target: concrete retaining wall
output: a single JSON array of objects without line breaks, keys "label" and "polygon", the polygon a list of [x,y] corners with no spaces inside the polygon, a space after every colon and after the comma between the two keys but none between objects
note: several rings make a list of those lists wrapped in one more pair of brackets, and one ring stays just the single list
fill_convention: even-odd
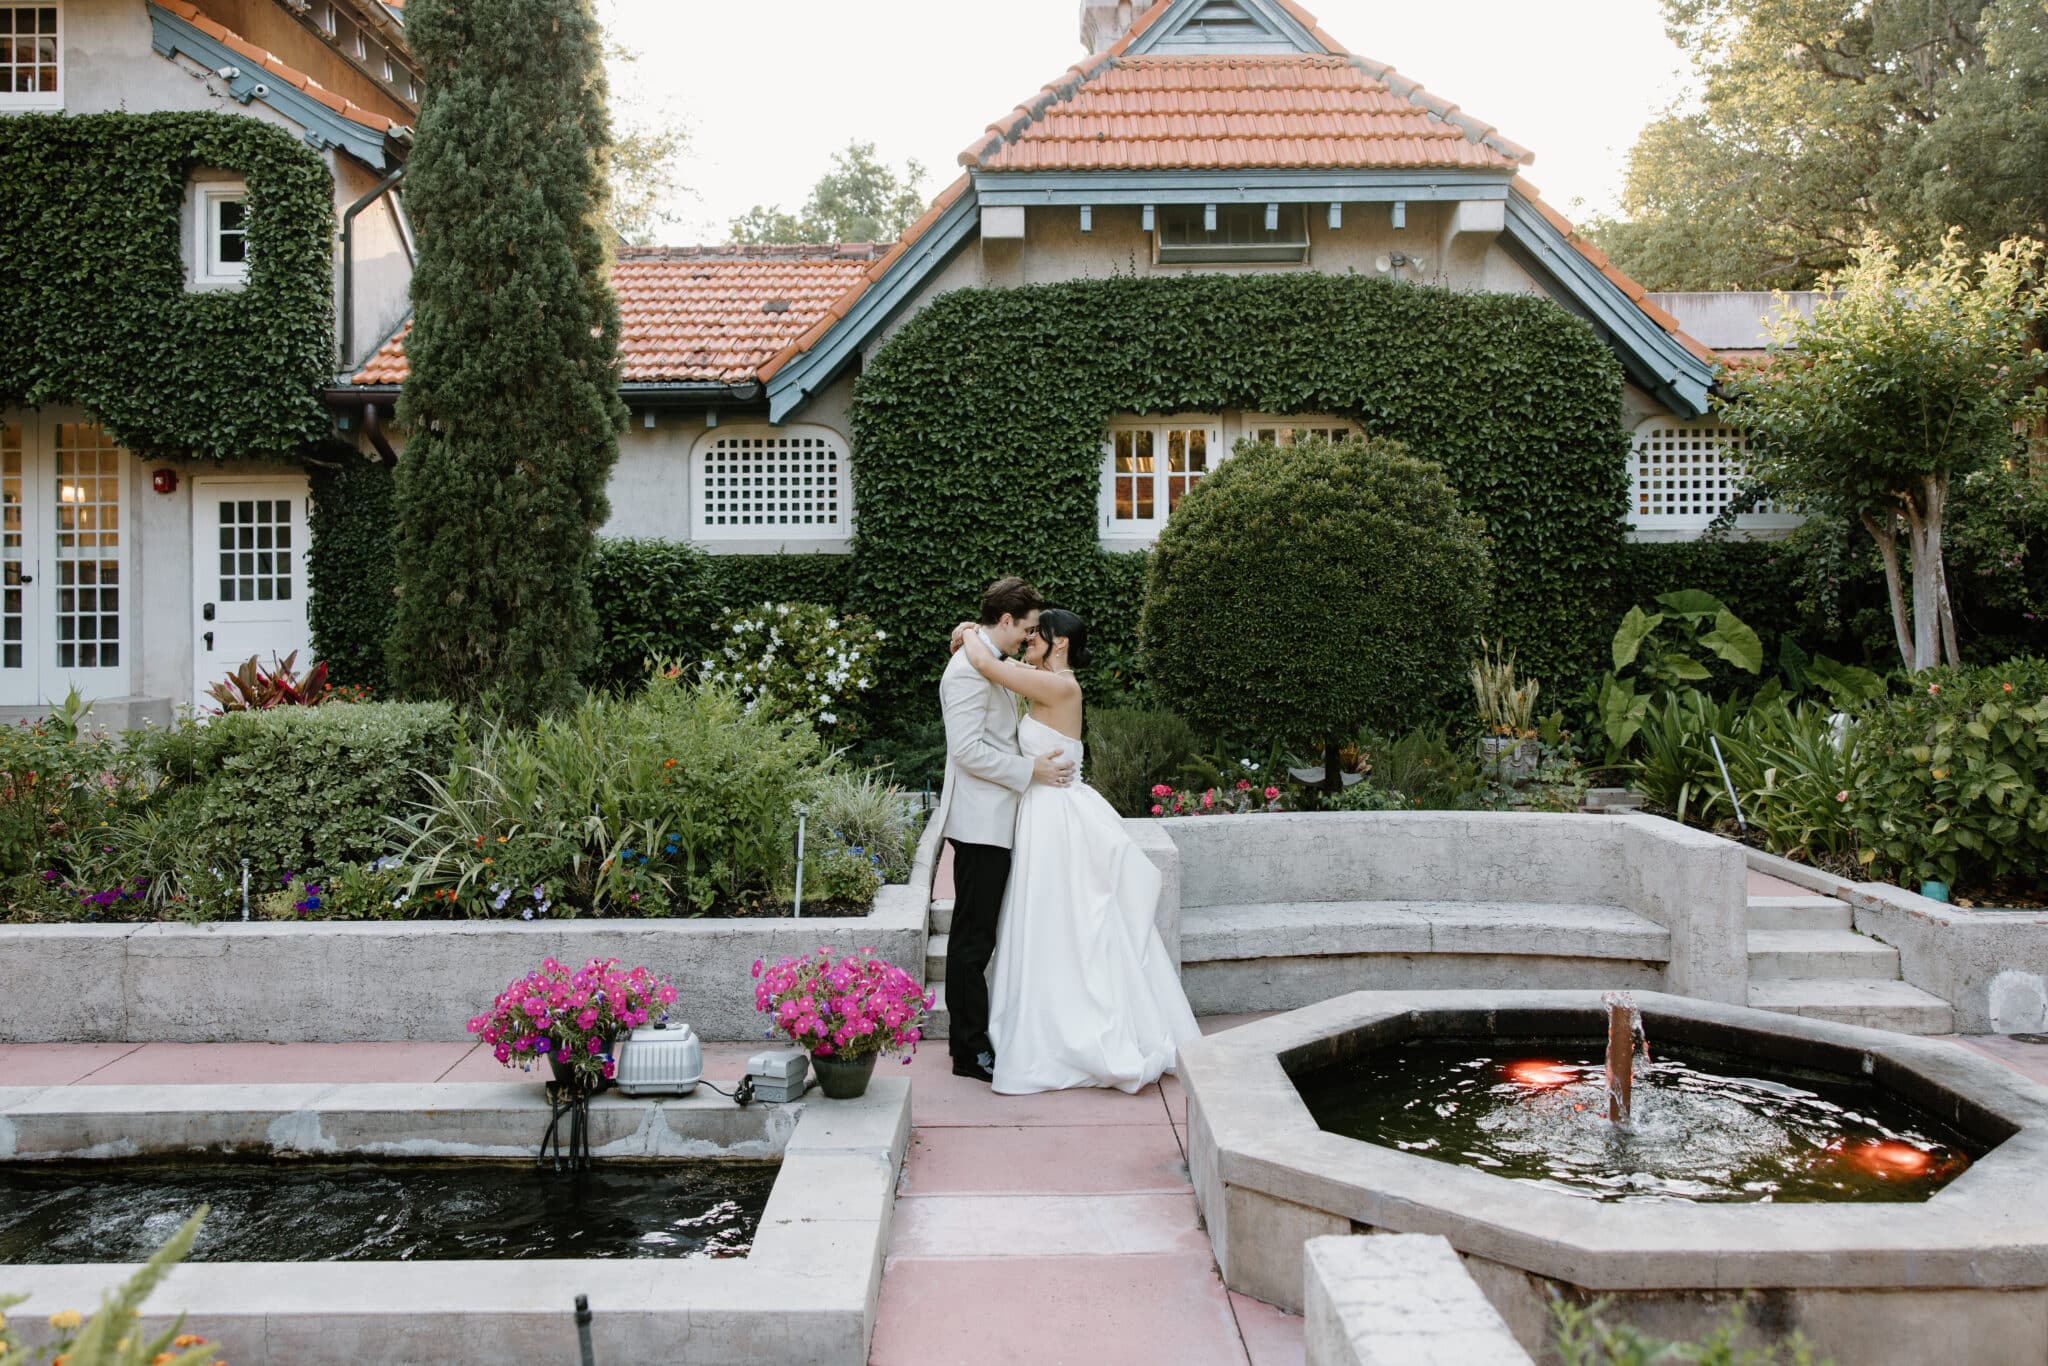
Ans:
[{"label": "concrete retaining wall", "polygon": [[1413,1363],[1457,1363],[1461,1366],[1532,1366],[1532,1361],[1466,1270],[1449,1242],[1439,1235],[1406,1235],[1313,1237],[1304,1244],[1305,1366],[1409,1366]]},{"label": "concrete retaining wall", "polygon": [[339,1042],[465,1039],[467,1019],[484,1009],[505,984],[550,956],[577,965],[591,957],[612,957],[668,975],[680,992],[672,1014],[711,1040],[757,1040],[765,1027],[753,1006],[751,964],[829,946],[838,952],[866,946],[923,980],[925,900],[901,885],[882,888],[873,913],[863,918],[401,922],[246,923],[0,926],[0,1042],[178,1041]]}]

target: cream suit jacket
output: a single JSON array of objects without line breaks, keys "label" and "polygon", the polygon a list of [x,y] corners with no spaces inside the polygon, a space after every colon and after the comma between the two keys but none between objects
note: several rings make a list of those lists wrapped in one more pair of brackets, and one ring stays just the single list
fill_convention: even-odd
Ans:
[{"label": "cream suit jacket", "polygon": [[1007,848],[1012,847],[1018,800],[1033,780],[1033,762],[1020,754],[1017,737],[1019,717],[1017,696],[981,676],[973,667],[964,650],[954,654],[941,677],[940,696],[948,749],[941,799],[920,842],[911,885],[929,888],[942,839]]}]

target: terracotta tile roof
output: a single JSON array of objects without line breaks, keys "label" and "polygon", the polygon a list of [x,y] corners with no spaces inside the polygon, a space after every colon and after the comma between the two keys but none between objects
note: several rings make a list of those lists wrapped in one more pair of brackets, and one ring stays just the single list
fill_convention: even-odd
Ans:
[{"label": "terracotta tile roof", "polygon": [[1712,365],[1719,360],[1719,353],[1688,334],[1673,315],[1649,299],[1640,284],[1614,266],[1606,255],[1579,235],[1571,222],[1544,201],[1536,187],[1518,175],[1512,185],[1571,246],[1624,294],[1656,325],[1671,335],[1694,357]]},{"label": "terracotta tile roof", "polygon": [[1418,101],[1419,89],[1388,69],[1348,55],[1115,56],[1099,63],[999,121],[960,158],[965,165],[991,171],[1277,168],[1429,168],[1512,169],[1530,156],[1474,120],[1459,120],[1449,103]]},{"label": "terracotta tile roof", "polygon": [[[869,280],[869,272],[894,252],[887,244],[854,244],[620,248],[610,277],[622,315],[621,381],[750,383],[761,377],[763,366],[795,339],[835,320]],[[357,386],[402,384],[407,372],[403,346],[409,324],[383,344],[351,379]]]},{"label": "terracotta tile roof", "polygon": [[181,19],[260,66],[274,76],[328,107],[344,118],[380,133],[402,126],[388,116],[365,108],[325,88],[309,76],[206,16],[185,0],[153,0],[159,7]]}]

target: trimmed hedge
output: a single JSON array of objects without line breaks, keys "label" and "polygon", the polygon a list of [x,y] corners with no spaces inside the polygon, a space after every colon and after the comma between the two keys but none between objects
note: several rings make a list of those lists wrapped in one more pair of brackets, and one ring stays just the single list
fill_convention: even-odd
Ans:
[{"label": "trimmed hedge", "polygon": [[[321,157],[283,129],[239,113],[167,112],[79,115],[13,114],[0,119],[0,278],[0,408],[78,403],[138,457],[287,460],[329,427],[316,393],[333,370],[331,242],[334,224],[333,180]],[[239,288],[201,291],[188,288],[180,232],[188,178],[199,167],[242,172],[248,187],[249,277]]]},{"label": "trimmed hedge", "polygon": [[1530,673],[1568,691],[1595,675],[1613,623],[1586,605],[1610,600],[1622,559],[1627,476],[1620,363],[1587,325],[1544,298],[1421,288],[1367,277],[1301,274],[1096,280],[944,294],[916,314],[870,360],[855,387],[852,413],[857,506],[854,600],[893,636],[880,687],[902,707],[918,707],[943,666],[945,628],[967,613],[991,578],[1016,572],[1091,621],[1091,643],[1129,651],[1137,601],[1130,557],[1105,555],[1097,546],[1102,430],[1114,414],[1192,411],[1318,412],[1349,418],[1444,468],[1467,509],[1481,516],[1494,540],[1498,594],[1488,631],[1505,637]]},{"label": "trimmed hedge", "polygon": [[141,740],[147,758],[174,789],[195,787],[208,855],[230,863],[245,856],[267,887],[288,874],[317,877],[382,855],[393,831],[392,818],[406,814],[428,794],[420,775],[445,773],[459,738],[458,717],[448,704],[372,702],[225,714],[152,734]]},{"label": "trimmed hedge", "polygon": [[329,665],[329,679],[337,686],[361,686],[381,695],[387,684],[385,657],[397,586],[392,538],[394,481],[390,470],[348,452],[338,466],[309,465],[311,500],[307,562],[309,582],[308,621],[315,656]]}]

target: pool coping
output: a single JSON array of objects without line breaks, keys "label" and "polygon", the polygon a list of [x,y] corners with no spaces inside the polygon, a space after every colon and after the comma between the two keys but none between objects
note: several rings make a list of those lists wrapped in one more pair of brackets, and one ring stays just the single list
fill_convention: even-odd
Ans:
[{"label": "pool coping", "polygon": [[[591,1106],[593,1153],[599,1158],[781,1157],[781,1165],[748,1257],[726,1261],[576,1260],[314,1263],[193,1263],[176,1266],[147,1302],[144,1330],[166,1328],[177,1313],[240,1366],[471,1361],[514,1351],[562,1361],[576,1358],[575,1295],[589,1295],[598,1360],[731,1363],[785,1360],[862,1366],[872,1335],[893,1199],[910,1132],[909,1080],[877,1076],[858,1100],[738,1108],[709,1091],[674,1099],[599,1097]],[[28,1161],[264,1151],[303,1156],[531,1157],[550,1113],[538,1083],[492,1083],[0,1087],[0,1160]],[[0,1292],[28,1294],[13,1321],[32,1336],[48,1314],[64,1308],[91,1309],[131,1264],[0,1265]]]},{"label": "pool coping", "polygon": [[[1189,1096],[1189,1157],[1198,1195],[1225,1277],[1283,1293],[1300,1276],[1300,1238],[1366,1227],[1393,1232],[1444,1235],[1459,1251],[1597,1292],[1808,1287],[2032,1289],[2048,1286],[2048,1192],[2038,1175],[2048,1154],[2048,1090],[1954,1044],[1656,993],[1638,993],[1653,1050],[1661,1038],[1713,1047],[1715,1034],[1735,1029],[1790,1062],[1822,1055],[1849,1061],[1966,1131],[2011,1129],[1998,1146],[1925,1203],[1853,1206],[1604,1204],[1320,1131],[1289,1077],[1282,1055],[1298,1068],[1347,1057],[1376,1025],[1395,1035],[1533,1031],[1546,1020],[1599,1016],[1599,992],[1358,992],[1210,1037],[1183,1051],[1180,1076]],[[1441,1021],[1459,1015],[1471,1027],[1446,1030]]]}]

